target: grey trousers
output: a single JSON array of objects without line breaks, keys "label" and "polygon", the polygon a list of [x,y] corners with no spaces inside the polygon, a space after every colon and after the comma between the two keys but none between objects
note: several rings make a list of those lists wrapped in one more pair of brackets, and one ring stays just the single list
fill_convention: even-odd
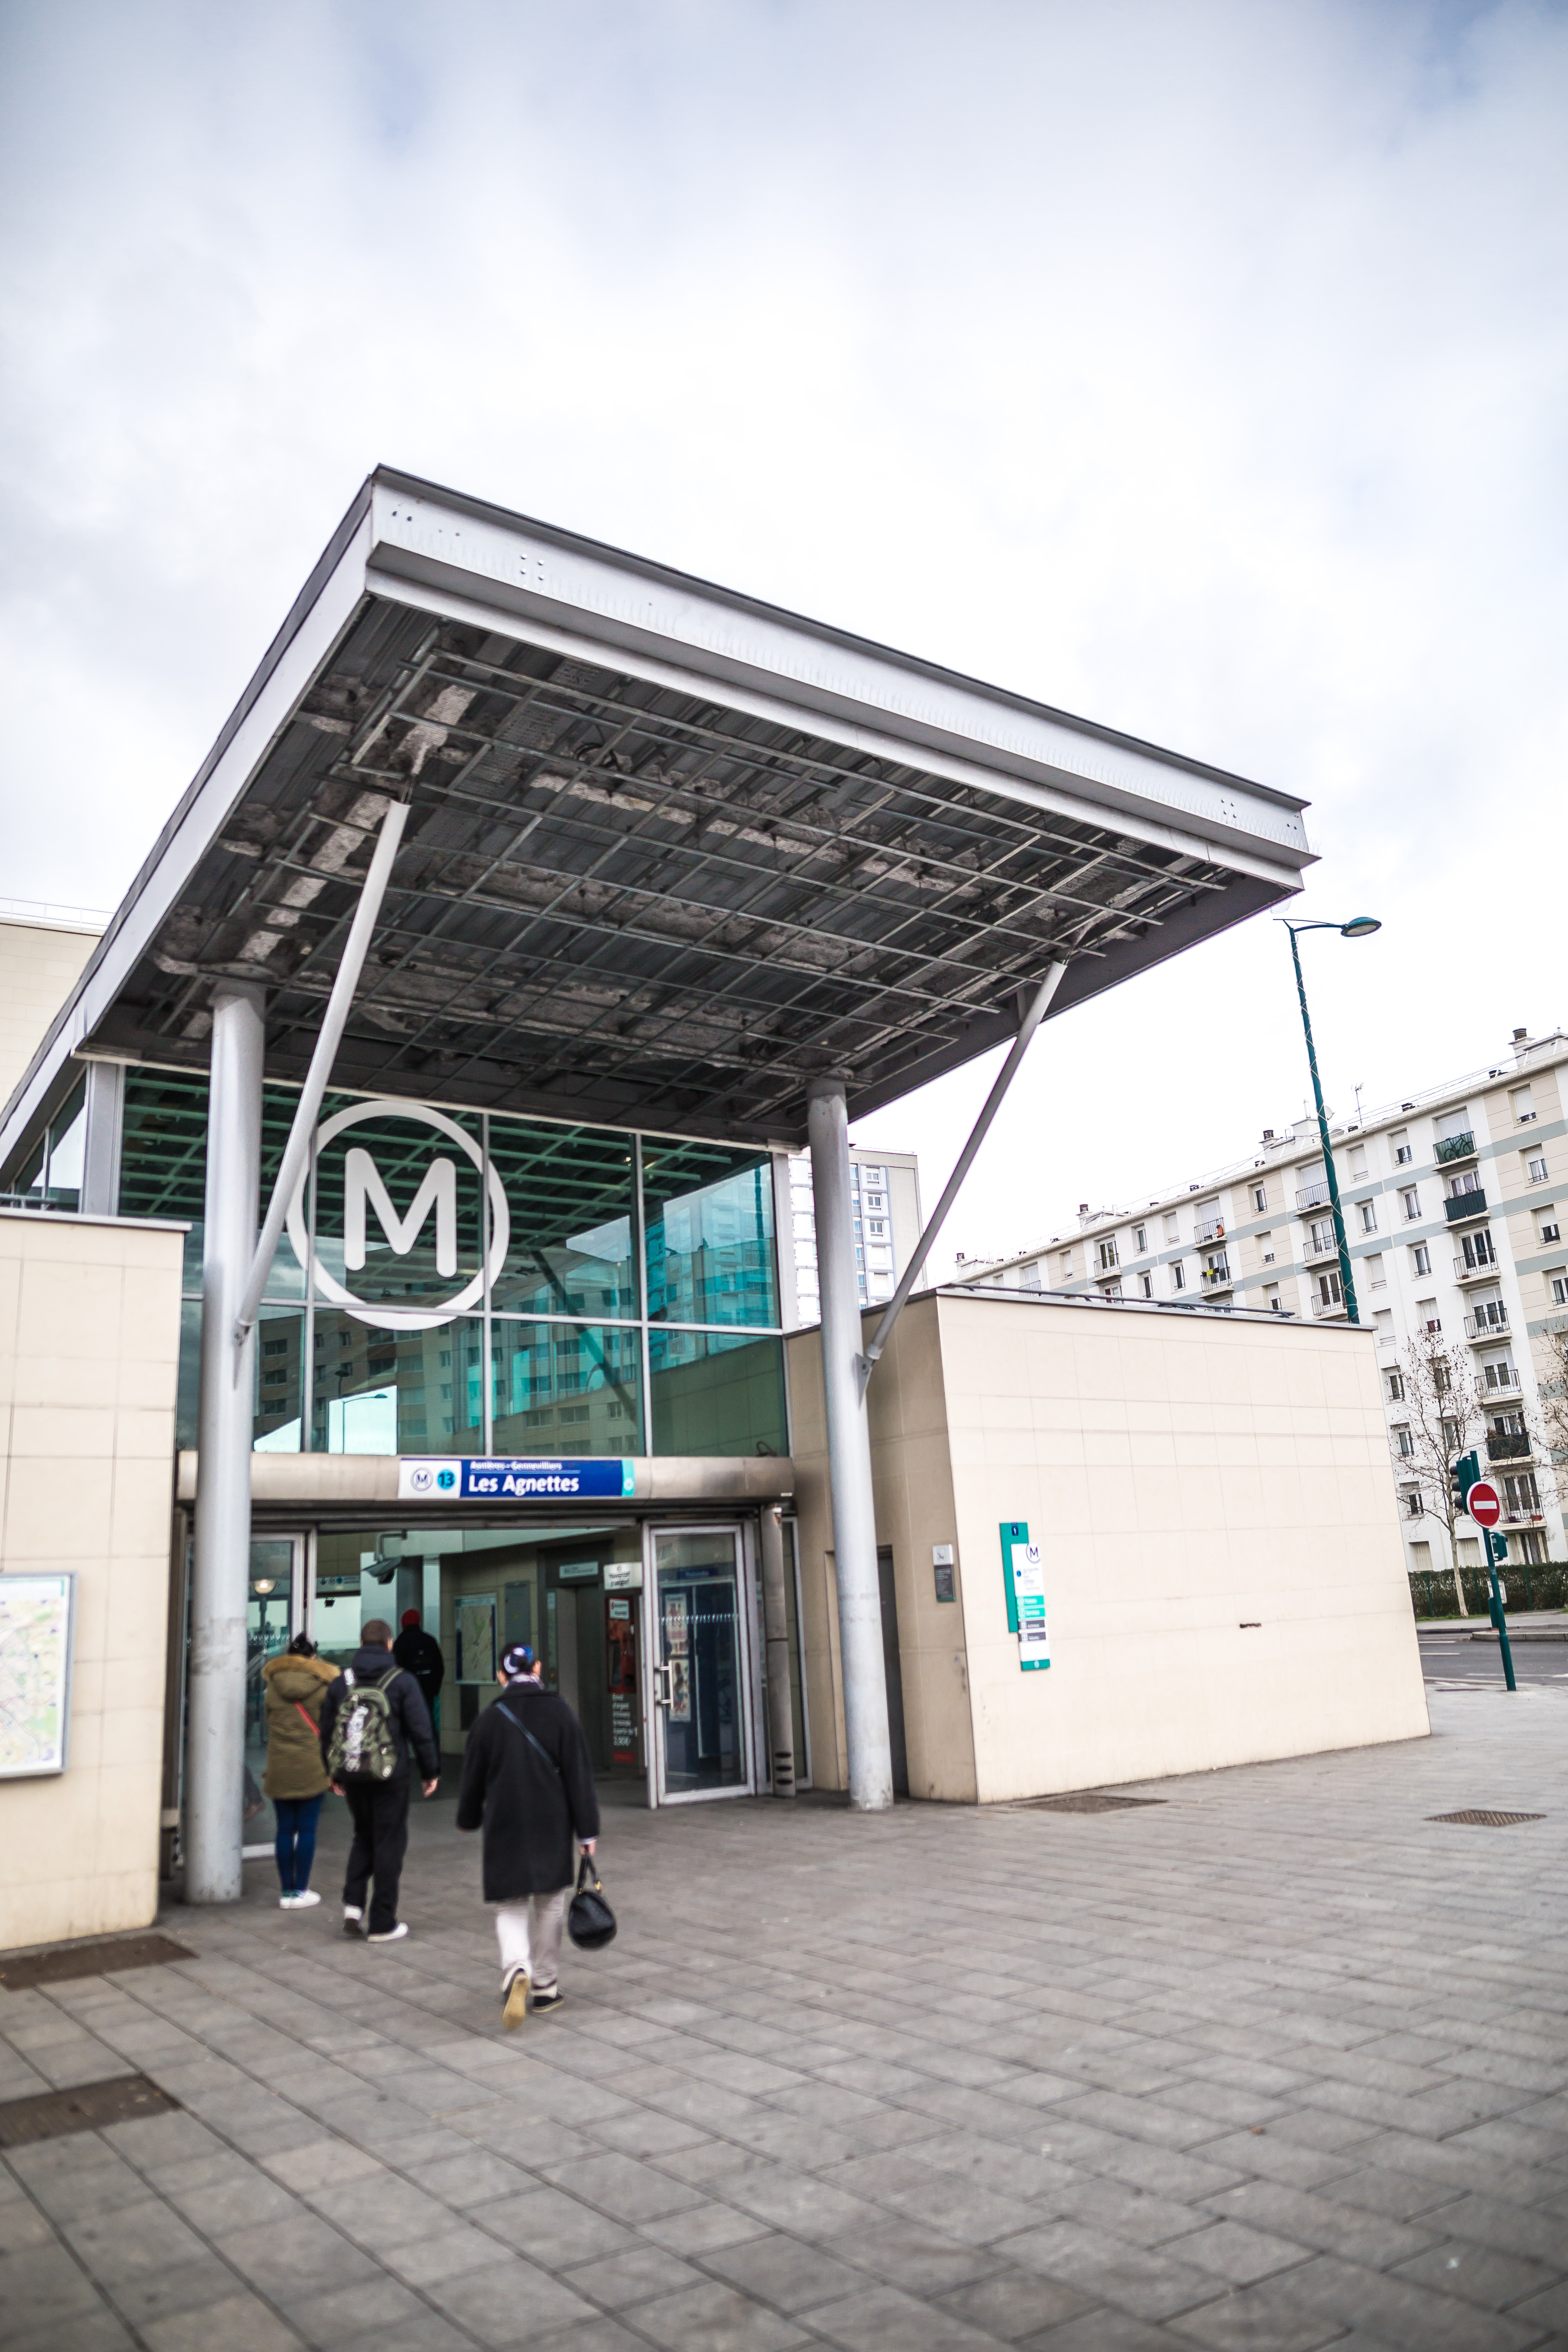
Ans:
[{"label": "grey trousers", "polygon": [[555,1989],[565,1911],[571,1889],[567,1887],[497,1906],[496,1923],[500,1957],[503,1987],[519,1969],[528,1972],[537,1991],[547,1992]]}]

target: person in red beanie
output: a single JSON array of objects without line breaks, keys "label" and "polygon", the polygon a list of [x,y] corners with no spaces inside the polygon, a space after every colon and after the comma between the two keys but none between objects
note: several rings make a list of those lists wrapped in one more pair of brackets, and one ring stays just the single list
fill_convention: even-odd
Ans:
[{"label": "person in red beanie", "polygon": [[415,1678],[424,1698],[439,1742],[438,1695],[444,1680],[445,1662],[438,1642],[422,1629],[421,1611],[411,1607],[403,1613],[400,1632],[392,1647],[395,1663]]}]

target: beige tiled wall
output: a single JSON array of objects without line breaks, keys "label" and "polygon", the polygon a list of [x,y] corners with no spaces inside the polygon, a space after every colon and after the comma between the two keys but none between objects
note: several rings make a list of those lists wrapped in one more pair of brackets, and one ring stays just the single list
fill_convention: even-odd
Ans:
[{"label": "beige tiled wall", "polygon": [[0,1106],[7,1100],[99,940],[98,931],[79,931],[13,920],[0,920]]},{"label": "beige tiled wall", "polygon": [[[907,1360],[884,1388],[885,1359],[869,1389],[879,1538],[896,1548],[912,1793],[993,1801],[1426,1734],[1426,1713],[1371,1336],[1344,1327],[1094,1309],[947,1295],[910,1308],[895,1337]],[[815,1737],[824,1714],[830,1724],[831,1587],[821,1564],[828,1511],[815,1333],[792,1343],[791,1369],[816,1771],[819,1783],[843,1785],[842,1757]],[[999,1525],[1019,1518],[1046,1544],[1052,1667],[1025,1674],[1006,1622]],[[961,1601],[956,1610],[931,1598],[931,1545],[957,1538]],[[903,1615],[910,1591],[915,1659]]]},{"label": "beige tiled wall", "polygon": [[68,1769],[58,1775],[0,1781],[0,1849],[5,1856],[0,1944],[8,1948],[146,1925],[155,1915],[182,1235],[174,1229],[0,1210],[0,1573],[75,1570],[78,1580]]}]

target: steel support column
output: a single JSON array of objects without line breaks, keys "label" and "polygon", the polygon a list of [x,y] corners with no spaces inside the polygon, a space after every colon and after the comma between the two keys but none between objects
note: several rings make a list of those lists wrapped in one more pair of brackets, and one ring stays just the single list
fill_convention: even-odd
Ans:
[{"label": "steel support column", "polygon": [[821,1297],[823,1368],[851,1806],[864,1810],[883,1810],[892,1804],[892,1778],[868,1415],[859,1371],[863,1334],[856,1274],[846,1098],[841,1080],[814,1080],[809,1090],[808,1124]]},{"label": "steel support column", "polygon": [[205,1178],[198,1455],[183,1836],[187,1902],[237,1901],[240,1896],[255,1334],[237,1348],[234,1327],[256,1247],[258,1219],[264,1030],[264,992],[250,983],[223,982],[215,989]]},{"label": "steel support column", "polygon": [[767,1717],[772,1790],[775,1798],[793,1798],[795,1793],[793,1717],[782,1506],[765,1505],[760,1515],[760,1546],[766,1664]]}]

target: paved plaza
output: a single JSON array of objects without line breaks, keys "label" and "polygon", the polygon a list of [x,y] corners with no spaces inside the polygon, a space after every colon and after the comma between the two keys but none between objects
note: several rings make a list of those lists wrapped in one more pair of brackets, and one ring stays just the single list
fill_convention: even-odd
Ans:
[{"label": "paved plaza", "polygon": [[[336,1906],[281,1914],[268,1865],[248,1864],[242,1906],[165,1916],[195,1960],[0,1994],[4,2098],[142,2069],[181,2110],[13,2150],[0,2178],[0,2336],[13,2352],[266,2352],[527,2346],[530,2352],[989,2351],[999,2344],[1068,2352],[1310,2352],[1315,2346],[1500,2352],[1568,2341],[1568,1690],[1534,1682],[1512,1698],[1481,1683],[1433,1693],[1434,1739],[1150,1785],[1158,1805],[1088,1815],[906,1805],[876,1819],[814,1800],[611,1812],[601,1860],[622,1933],[604,1955],[569,1955],[564,2013],[504,2036],[477,1857],[443,1797],[419,1810],[406,1882],[407,1943],[369,1949],[342,1937]],[[1428,1817],[1469,1806],[1543,1813],[1510,1828],[1440,1824]],[[334,1828],[317,1872],[331,1896],[342,1851]]]}]

